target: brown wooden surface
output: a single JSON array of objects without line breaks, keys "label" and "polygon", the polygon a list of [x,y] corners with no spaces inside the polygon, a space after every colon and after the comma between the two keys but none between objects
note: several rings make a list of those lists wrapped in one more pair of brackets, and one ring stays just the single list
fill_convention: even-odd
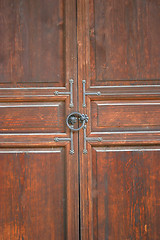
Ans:
[{"label": "brown wooden surface", "polygon": [[[129,239],[140,240],[147,240],[159,239],[160,234],[159,229],[160,220],[159,215],[160,190],[158,185],[160,181],[159,172],[160,168],[159,164],[160,128],[159,120],[160,112],[160,41],[160,27],[159,1],[145,1],[135,0],[120,1],[80,0],[77,6],[78,26],[77,30],[78,44],[78,65],[79,97],[80,109],[90,117],[87,126],[87,137],[103,137],[103,142],[95,142],[91,141],[87,143],[88,154],[80,154],[80,169],[81,229],[82,240],[125,240]],[[101,92],[101,96],[86,95],[86,108],[82,107],[82,79],[86,79],[86,92]],[[80,153],[83,151],[83,132],[80,136]]]},{"label": "brown wooden surface", "polygon": [[[74,134],[74,147],[75,153],[73,156],[69,154],[70,146],[70,142],[55,142],[54,137],[70,137],[70,131],[66,127],[65,120],[68,114],[72,111],[77,110],[77,84],[76,19],[76,0],[64,0],[53,1],[49,0],[24,1],[0,0],[0,116],[0,148],[0,239],[7,240],[45,240],[79,239],[79,219],[78,210],[79,206],[78,177],[78,142],[77,133]],[[73,96],[74,108],[69,109],[70,97],[66,95],[54,96],[55,91],[69,92],[69,79],[74,79],[73,90],[74,94]]]},{"label": "brown wooden surface", "polygon": [[62,133],[66,132],[65,121],[65,102],[61,101],[61,102],[38,102],[12,103],[1,103],[0,108],[0,131],[3,133],[7,132],[10,133],[17,133],[17,132],[21,133],[26,132],[24,133],[47,132],[54,133],[52,132]]},{"label": "brown wooden surface", "polygon": [[65,239],[66,233],[66,219],[67,215],[66,206],[67,202],[66,181],[66,161],[64,148],[32,149],[16,149],[0,150],[1,159],[0,160],[1,165],[0,172],[0,180],[1,184],[0,189],[1,194],[0,203],[0,217],[1,221],[0,228],[0,239]]},{"label": "brown wooden surface", "polygon": [[[1,75],[0,81],[1,85],[12,87],[17,85],[30,87],[33,86],[65,86],[65,64],[64,60],[65,54],[64,36],[65,26],[65,6],[63,0],[55,1],[48,0],[45,3],[41,0],[23,2],[19,0],[18,1],[6,0],[1,0],[1,33],[3,36],[3,41],[0,48],[1,54],[1,63],[0,67]],[[56,45],[56,49],[52,47]]]},{"label": "brown wooden surface", "polygon": [[159,131],[160,129],[159,121],[160,117],[160,101],[143,100],[135,101],[128,100],[122,101],[123,100],[117,101],[104,101],[91,101],[91,120],[92,118],[91,127],[91,131],[94,132],[118,131],[125,131],[130,130],[134,131],[143,130],[155,130]]},{"label": "brown wooden surface", "polygon": [[[48,0],[22,1],[0,0],[0,140],[0,239],[5,240],[54,240],[62,239],[73,240],[125,240],[129,239],[138,240],[159,240],[160,211],[159,207],[160,199],[160,168],[159,164],[160,128],[159,120],[160,110],[160,28],[159,0],[152,1],[130,0],[125,1],[85,0],[60,0],[56,1]],[[69,154],[70,142],[54,142],[55,137],[70,137],[70,132],[65,123],[66,116],[71,112],[78,110],[82,113],[87,113],[89,120],[87,124],[87,137],[103,137],[103,142],[87,142],[88,154],[83,154],[83,129],[78,133],[74,132],[74,155]],[[55,91],[69,92],[69,81],[74,78],[73,91],[74,108],[69,108],[70,98],[66,95],[54,96]],[[101,92],[101,96],[94,95],[86,96],[86,108],[82,107],[82,79],[86,79],[86,92]]]},{"label": "brown wooden surface", "polygon": [[115,239],[119,240],[124,239],[151,239],[158,240],[160,235],[159,223],[160,209],[159,203],[160,181],[159,177],[160,171],[160,149],[153,147],[142,147],[122,147],[108,148],[110,147],[100,148],[97,147],[92,149],[92,184],[93,190],[93,222],[94,230],[93,239]]},{"label": "brown wooden surface", "polygon": [[148,0],[146,1],[134,0],[136,1],[129,0],[125,1],[121,0],[117,1],[113,1],[89,0],[90,9],[89,18],[90,50],[90,56],[91,78],[92,85],[113,85],[140,84],[146,84],[145,81],[151,82],[151,84],[158,83],[160,76],[159,60],[160,62],[159,41],[160,29],[157,25],[160,20],[160,16],[159,12],[160,4],[158,0],[152,2]]}]

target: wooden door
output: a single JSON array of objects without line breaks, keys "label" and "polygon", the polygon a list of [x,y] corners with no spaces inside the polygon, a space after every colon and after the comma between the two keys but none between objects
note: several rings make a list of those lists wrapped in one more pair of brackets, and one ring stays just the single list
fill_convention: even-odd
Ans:
[{"label": "wooden door", "polygon": [[[79,105],[81,110],[88,114],[89,120],[87,127],[87,147],[88,153],[82,154],[84,137],[81,131],[80,138],[80,143],[81,217],[81,232],[82,240],[92,239],[97,240],[160,240],[160,234],[160,111],[160,4],[159,0],[152,1],[130,0],[82,0],[78,2],[78,65],[79,87]],[[86,108],[82,107],[83,92],[82,85],[82,79],[86,79],[85,93]]]},{"label": "wooden door", "polygon": [[[160,114],[160,27],[159,1],[121,0],[107,1],[103,0],[76,0],[57,1],[45,0],[23,1],[0,0],[1,41],[0,52],[0,204],[0,239],[25,240],[79,239],[110,240],[141,239],[158,240],[160,235],[159,225],[160,207],[160,126],[159,122]],[[65,121],[68,114],[75,111],[86,113],[89,117],[89,121],[84,129],[74,133],[72,147],[72,134],[66,126]],[[79,211],[79,193],[80,195],[80,214]],[[81,220],[79,233],[79,219]]]},{"label": "wooden door", "polygon": [[[77,133],[74,134],[74,155],[69,154],[70,146],[70,142],[66,141],[54,142],[55,137],[64,138],[70,138],[70,132],[65,123],[66,116],[70,111],[77,110],[77,92],[76,27],[76,2],[73,0],[60,0],[56,1],[50,0],[29,0],[25,1],[17,0],[0,0],[0,35],[1,39],[0,52],[0,168],[0,240],[48,240],[79,239],[78,214],[78,168]],[[73,100],[74,106],[70,107],[70,97],[68,93],[70,91],[69,80],[74,78],[73,89]],[[55,91],[63,92],[56,96]]]}]

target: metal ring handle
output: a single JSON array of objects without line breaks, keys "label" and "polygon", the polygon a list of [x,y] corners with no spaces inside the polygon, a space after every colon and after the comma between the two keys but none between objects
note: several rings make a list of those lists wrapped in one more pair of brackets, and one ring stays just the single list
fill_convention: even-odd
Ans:
[{"label": "metal ring handle", "polygon": [[[78,131],[82,128],[83,128],[86,122],[88,122],[88,118],[87,115],[82,114],[78,112],[73,112],[71,113],[67,116],[66,123],[69,129],[73,131]],[[76,115],[82,124],[79,128],[75,129],[73,126],[73,124],[70,125],[70,123],[69,125],[70,119],[73,115],[74,118]]]}]

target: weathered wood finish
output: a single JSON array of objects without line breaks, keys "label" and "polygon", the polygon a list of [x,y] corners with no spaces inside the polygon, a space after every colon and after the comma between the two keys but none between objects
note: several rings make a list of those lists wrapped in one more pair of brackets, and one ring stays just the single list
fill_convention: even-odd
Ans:
[{"label": "weathered wood finish", "polygon": [[[160,198],[160,168],[159,164],[160,152],[160,126],[159,122],[160,110],[160,27],[159,0],[152,1],[130,0],[65,0],[37,0],[33,1],[9,0],[0,0],[0,31],[1,35],[0,48],[0,175],[0,239],[7,240],[60,240],[78,240],[81,236],[82,240],[123,240],[127,239],[140,240],[158,240],[159,236],[160,212],[159,206]],[[90,119],[87,125],[87,137],[103,137],[103,142],[87,142],[88,154],[83,154],[83,130],[74,133],[74,155],[69,155],[70,145],[69,141],[55,143],[54,137],[70,138],[70,132],[65,123],[66,116],[73,111],[86,112]],[[69,108],[70,97],[66,95],[54,96],[55,91],[69,92],[69,82],[70,78],[74,79],[73,90],[74,109]],[[86,96],[86,108],[82,107],[82,79],[86,79],[86,92],[101,92],[101,96],[91,95]],[[77,78],[77,57],[78,59],[78,81]]]},{"label": "weathered wood finish", "polygon": [[48,0],[45,3],[41,0],[32,1],[8,0],[1,0],[1,35],[3,35],[3,40],[0,47],[1,57],[0,74],[1,72],[0,83],[4,88],[7,84],[9,87],[18,86],[59,86],[64,86],[65,82],[65,48],[64,41],[66,41],[64,36],[65,26],[65,5],[63,0],[55,1]]},{"label": "weathered wood finish", "polygon": [[[159,174],[160,168],[159,162],[160,130],[159,118],[160,114],[160,41],[160,26],[159,1],[144,1],[136,0],[118,1],[82,0],[77,2],[78,25],[77,32],[78,39],[79,101],[81,110],[89,115],[89,121],[87,125],[87,137],[103,137],[103,142],[87,142],[88,154],[80,154],[81,228],[82,240],[120,240],[124,239],[145,240],[159,239],[159,226],[160,222],[159,213],[160,192],[159,187],[160,178]],[[101,92],[101,96],[91,95],[86,96],[86,109],[82,107],[82,79],[86,79],[86,92]],[[83,152],[83,134],[80,134],[80,152]]]},{"label": "weathered wood finish", "polygon": [[159,11],[160,5],[159,0],[153,1],[128,0],[124,2],[123,0],[117,1],[113,1],[89,0],[90,8],[89,30],[90,38],[90,56],[91,78],[92,85],[114,85],[146,84],[145,81],[151,84],[155,84],[159,83],[160,73],[160,57],[159,42],[160,28],[156,26],[160,19]]},{"label": "weathered wood finish", "polygon": [[[49,0],[43,1],[39,0],[33,1],[0,0],[0,31],[1,35],[0,50],[0,169],[0,239],[6,240],[10,239],[15,240],[33,240],[37,239],[48,240],[79,239],[79,218],[78,214],[79,202],[78,179],[78,142],[77,133],[74,134],[74,147],[75,153],[73,156],[69,154],[70,146],[70,141],[55,143],[54,137],[70,137],[70,131],[66,127],[65,120],[67,115],[72,111],[77,111],[77,73],[76,30],[76,0],[70,0],[65,1],[61,0],[55,1]],[[70,100],[69,95],[55,96],[53,92],[58,91],[69,92],[69,79],[74,79],[73,90],[74,94],[73,96],[74,108],[70,110],[69,106]]]},{"label": "weathered wood finish", "polygon": [[55,132],[60,133],[64,133],[66,129],[65,124],[65,103],[61,101],[62,102],[57,102],[47,103],[43,102],[17,103],[1,103],[0,108],[0,132],[3,133],[31,133],[48,132],[52,133]]},{"label": "weathered wood finish", "polygon": [[0,190],[1,194],[0,203],[0,217],[1,221],[0,228],[0,239],[65,239],[66,233],[66,223],[67,211],[66,206],[67,202],[66,181],[66,161],[64,148],[32,149],[25,149],[16,149],[0,150],[0,162],[1,166],[0,171]]},{"label": "weathered wood finish", "polygon": [[109,148],[92,148],[92,174],[93,219],[94,231],[93,239],[114,239],[118,240],[125,239],[151,239],[158,240],[160,235],[159,221],[160,211],[159,201],[160,199],[159,195],[160,189],[160,180],[159,176],[160,172],[160,149],[155,147],[121,147]]},{"label": "weathered wood finish", "polygon": [[91,127],[91,132],[96,132],[119,131],[124,131],[131,130],[129,131],[155,130],[160,131],[159,118],[160,120],[160,101],[151,101],[146,100],[136,101],[131,100],[121,101],[109,101],[91,101],[91,120],[92,118]]}]

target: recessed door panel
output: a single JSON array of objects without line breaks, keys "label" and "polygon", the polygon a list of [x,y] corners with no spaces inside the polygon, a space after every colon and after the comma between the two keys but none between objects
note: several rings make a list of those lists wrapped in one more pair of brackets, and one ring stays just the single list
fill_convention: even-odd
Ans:
[{"label": "recessed door panel", "polygon": [[92,148],[92,181],[93,215],[94,235],[93,239],[105,239],[116,240],[127,239],[153,239],[158,240],[160,235],[159,224],[160,206],[159,208],[160,194],[160,188],[159,190],[160,180],[159,176],[160,174],[160,153],[159,148],[149,147],[119,147],[111,148]]},{"label": "recessed door panel", "polygon": [[160,20],[159,9],[160,5],[159,1],[147,1],[143,2],[138,0],[134,1],[130,0],[124,1],[111,1],[89,0],[89,7],[90,10],[89,19],[90,49],[91,79],[92,85],[116,85],[149,84],[155,84],[159,83],[160,75],[160,70],[159,66],[160,62],[159,39],[160,30],[157,24]]},{"label": "recessed door panel", "polygon": [[138,101],[129,100],[109,101],[92,101],[91,104],[92,132],[119,131],[131,131],[160,130],[159,120],[160,118],[160,101],[146,101],[142,100]]},{"label": "recessed door panel", "polygon": [[64,148],[60,148],[34,149],[36,148],[26,149],[22,148],[21,150],[17,149],[0,149],[0,162],[1,166],[0,171],[0,196],[1,194],[0,203],[1,208],[0,215],[1,222],[0,229],[0,238],[3,239],[65,239],[66,233],[66,224],[67,210],[66,206],[67,200],[66,161]]},{"label": "recessed door panel", "polygon": [[1,34],[3,35],[1,43],[1,48],[0,82],[1,86],[7,86],[11,87],[16,86],[53,86],[51,87],[60,86],[65,86],[65,46],[64,42],[66,41],[65,34],[65,4],[64,0],[54,1],[49,0],[45,2],[41,0],[31,1],[5,1],[1,0]]},{"label": "recessed door panel", "polygon": [[0,132],[3,133],[33,133],[37,132],[37,133],[41,132],[48,133],[57,133],[55,132],[64,133],[65,131],[65,103],[63,102],[40,102],[42,103],[32,102],[28,103],[24,102],[25,103],[1,103],[0,106]]}]

